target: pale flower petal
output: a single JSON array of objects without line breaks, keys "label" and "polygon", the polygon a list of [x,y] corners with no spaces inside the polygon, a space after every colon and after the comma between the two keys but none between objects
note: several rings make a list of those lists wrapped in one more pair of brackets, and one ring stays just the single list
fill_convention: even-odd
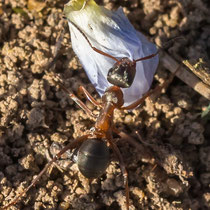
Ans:
[{"label": "pale flower petal", "polygon": [[[77,25],[86,35],[94,47],[118,59],[125,57],[127,57],[132,60],[144,57],[157,52],[155,45],[150,42],[140,33],[136,31],[127,18],[121,8],[114,12],[108,10],[103,7],[99,6],[92,0],[87,1],[77,0],[72,0],[65,7],[64,12],[67,18]],[[109,69],[117,62],[110,58],[95,52],[89,45],[87,41],[81,33],[69,22],[69,26],[71,35],[72,46],[92,84],[93,84],[100,95],[102,95],[108,87],[113,86],[107,80],[107,76]],[[159,61],[158,56],[152,58],[141,62],[137,62],[135,79],[130,88],[122,88],[124,95],[124,105],[126,106],[142,97],[143,94],[148,91],[153,80],[153,77]]]}]

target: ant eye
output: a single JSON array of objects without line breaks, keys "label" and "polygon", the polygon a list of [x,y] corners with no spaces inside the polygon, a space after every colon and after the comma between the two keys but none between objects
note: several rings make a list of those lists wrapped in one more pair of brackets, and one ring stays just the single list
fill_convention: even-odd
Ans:
[{"label": "ant eye", "polygon": [[135,77],[136,71],[136,63],[131,61],[127,58],[122,58],[119,62],[115,63],[113,67],[109,70],[107,77],[107,80],[112,84],[122,88],[129,88],[132,84]]}]

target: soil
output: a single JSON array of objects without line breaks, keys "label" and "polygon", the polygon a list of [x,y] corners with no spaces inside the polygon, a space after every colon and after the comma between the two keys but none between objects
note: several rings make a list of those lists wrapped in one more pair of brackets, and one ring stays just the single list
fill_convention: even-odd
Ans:
[{"label": "soil", "polygon": [[[94,126],[94,122],[70,99],[68,95],[53,82],[52,75],[59,77],[64,85],[71,91],[77,93],[78,85],[83,85],[92,95],[96,100],[101,101],[94,88],[87,78],[80,64],[71,47],[70,37],[66,21],[62,17],[62,12],[64,5],[68,1],[55,0],[42,1],[28,0],[0,0],[0,150],[0,206],[4,206],[11,202],[15,196],[31,183],[33,178],[39,173],[50,159],[48,153],[51,143],[66,144],[73,139],[85,134],[87,130]],[[114,121],[119,129],[135,139],[138,146],[134,147],[124,140],[116,136],[117,144],[122,154],[129,173],[130,203],[130,209],[210,209],[210,193],[209,189],[210,181],[210,124],[208,118],[202,119],[201,114],[209,104],[208,100],[201,96],[178,79],[176,77],[166,90],[147,99],[141,107],[129,112],[116,112]],[[112,10],[121,6],[136,29],[143,33],[160,46],[175,36],[181,36],[185,39],[175,41],[165,50],[175,59],[181,63],[182,59],[194,59],[203,58],[209,61],[210,53],[210,4],[208,0],[188,0],[184,1],[168,0],[151,0],[113,1],[105,0],[96,2]],[[36,185],[10,209],[116,209],[126,209],[122,174],[117,159],[112,154],[112,160],[105,174],[91,183],[81,175],[76,164],[68,164],[68,170],[62,170],[55,166],[40,178]],[[56,65],[51,75],[46,73],[43,67],[53,60],[55,45],[60,33],[64,28],[64,36]],[[153,88],[169,78],[170,73],[162,67],[160,58],[160,64],[154,80]],[[83,100],[94,113],[99,113],[97,109],[88,102]],[[141,141],[136,134],[136,131],[143,137]]]}]

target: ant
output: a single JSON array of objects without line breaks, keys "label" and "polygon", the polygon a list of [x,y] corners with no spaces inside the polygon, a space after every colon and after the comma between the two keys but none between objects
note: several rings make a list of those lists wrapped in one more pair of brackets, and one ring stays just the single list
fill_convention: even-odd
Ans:
[{"label": "ant", "polygon": [[[101,103],[97,102],[85,88],[81,86],[79,88],[79,93],[84,95],[91,103],[101,109],[99,115],[95,116],[91,111],[77,96],[72,93],[59,82],[55,81],[69,96],[74,101],[91,117],[95,118],[95,124],[93,128],[89,130],[87,134],[80,137],[70,142],[63,148],[49,161],[38,175],[26,189],[21,193],[9,204],[2,209],[6,209],[13,205],[15,205],[18,201],[28,190],[34,186],[44,173],[48,170],[50,166],[58,160],[63,154],[69,150],[78,149],[77,156],[77,164],[80,172],[88,179],[95,179],[101,176],[106,170],[110,162],[110,156],[109,149],[110,147],[116,156],[117,156],[123,176],[126,198],[126,208],[129,209],[129,196],[128,175],[123,158],[117,146],[113,140],[113,133],[120,135],[120,131],[117,130],[113,122],[114,113],[115,109],[124,110],[129,110],[137,108],[141,104],[142,104],[147,97],[167,86],[173,79],[179,68],[170,76],[169,80],[164,82],[161,86],[157,86],[156,88],[145,93],[145,95],[128,106],[123,106],[124,102],[122,88],[129,88],[132,84],[135,77],[136,69],[136,62],[143,61],[154,57],[159,53],[158,49],[156,53],[131,61],[129,58],[125,57],[119,60],[116,58],[94,47],[85,34],[76,24],[69,20],[68,20],[84,37],[92,49],[98,53],[108,57],[116,61],[113,67],[108,71],[107,79],[113,86],[107,88],[101,99]],[[131,138],[127,138],[128,142],[131,141]],[[49,64],[50,68],[54,65]]]}]

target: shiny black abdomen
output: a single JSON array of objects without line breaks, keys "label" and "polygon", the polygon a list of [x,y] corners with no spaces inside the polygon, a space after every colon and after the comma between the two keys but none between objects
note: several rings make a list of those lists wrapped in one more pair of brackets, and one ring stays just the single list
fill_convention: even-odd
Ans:
[{"label": "shiny black abdomen", "polygon": [[79,149],[78,154],[78,160],[77,164],[80,171],[85,177],[90,178],[97,178],[102,175],[105,171],[110,161],[110,157],[109,150],[105,142],[101,140],[95,139],[88,139],[83,143]]}]

